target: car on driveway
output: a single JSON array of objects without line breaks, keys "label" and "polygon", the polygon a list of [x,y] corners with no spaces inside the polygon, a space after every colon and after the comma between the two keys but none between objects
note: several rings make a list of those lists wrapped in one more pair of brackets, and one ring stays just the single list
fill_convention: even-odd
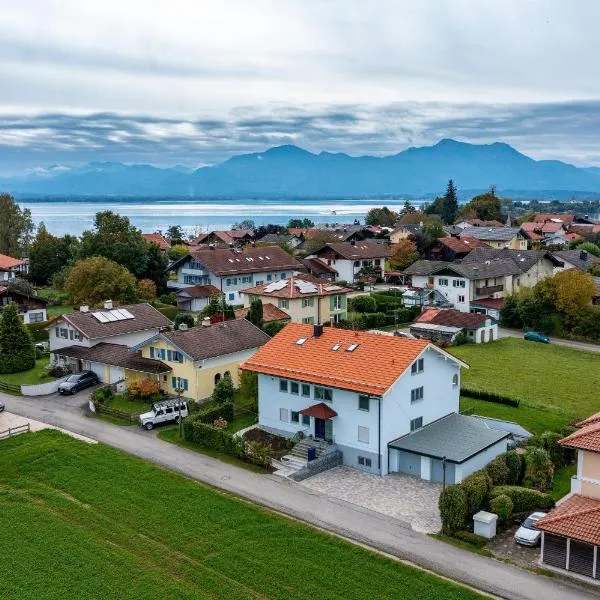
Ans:
[{"label": "car on driveway", "polygon": [[66,380],[59,384],[58,391],[61,394],[73,394],[84,389],[98,384],[99,382],[98,376],[93,371],[83,371],[68,376]]},{"label": "car on driveway", "polygon": [[541,343],[546,343],[546,344],[550,343],[550,338],[546,335],[539,332],[533,331],[529,331],[524,334],[524,339],[529,341],[533,341]]},{"label": "car on driveway", "polygon": [[170,422],[176,422],[188,416],[188,406],[186,401],[181,399],[170,399],[163,401],[153,403],[150,412],[144,413],[139,416],[140,425],[149,431],[157,425]]},{"label": "car on driveway", "polygon": [[536,528],[535,525],[539,519],[546,516],[546,513],[542,512],[534,512],[526,518],[516,532],[514,538],[517,543],[527,546],[536,546],[540,544],[541,538],[541,531]]}]

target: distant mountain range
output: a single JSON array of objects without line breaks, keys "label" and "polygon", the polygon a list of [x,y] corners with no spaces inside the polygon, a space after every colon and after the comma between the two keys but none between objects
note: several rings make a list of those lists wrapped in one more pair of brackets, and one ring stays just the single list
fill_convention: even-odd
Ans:
[{"label": "distant mountain range", "polygon": [[384,195],[419,196],[442,193],[451,177],[461,190],[483,190],[494,184],[498,190],[546,191],[600,193],[600,167],[580,168],[560,161],[548,160],[536,161],[504,143],[477,145],[445,139],[432,146],[410,148],[397,154],[384,157],[363,156],[353,157],[346,154],[323,152],[315,154],[292,145],[274,147],[264,152],[238,155],[216,165],[192,170],[184,167],[160,168],[149,165],[96,162],[73,168],[57,165],[23,176],[0,179],[0,190],[22,195],[79,196],[245,196],[251,195],[355,197]]}]

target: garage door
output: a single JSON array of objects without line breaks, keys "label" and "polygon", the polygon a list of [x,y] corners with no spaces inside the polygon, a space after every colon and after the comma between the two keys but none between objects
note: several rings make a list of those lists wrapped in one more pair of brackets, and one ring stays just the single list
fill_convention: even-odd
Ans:
[{"label": "garage door", "polygon": [[545,533],[544,535],[543,562],[552,566],[564,569],[566,568],[566,538],[560,537]]},{"label": "garage door", "polygon": [[88,367],[87,368],[95,373],[98,377],[100,382],[105,383],[105,373],[105,369],[104,365],[99,363],[93,362],[87,362]]},{"label": "garage door", "polygon": [[[431,480],[436,481],[443,482],[443,468],[441,459],[431,459]],[[455,464],[450,462],[446,462],[446,483],[455,483]]]},{"label": "garage door", "polygon": [[110,383],[115,383],[124,379],[124,373],[122,368],[118,367],[111,366],[110,369]]},{"label": "garage door", "polygon": [[421,473],[421,459],[420,455],[413,454],[408,452],[398,451],[398,472],[404,473],[420,477]]}]

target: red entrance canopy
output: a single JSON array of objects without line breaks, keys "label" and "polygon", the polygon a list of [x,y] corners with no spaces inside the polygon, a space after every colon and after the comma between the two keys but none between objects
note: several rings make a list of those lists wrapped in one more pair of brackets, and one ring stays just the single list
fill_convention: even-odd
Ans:
[{"label": "red entrance canopy", "polygon": [[336,412],[324,403],[319,403],[309,407],[298,412],[304,415],[311,416],[315,418],[325,419],[324,420],[337,416],[337,412]]}]

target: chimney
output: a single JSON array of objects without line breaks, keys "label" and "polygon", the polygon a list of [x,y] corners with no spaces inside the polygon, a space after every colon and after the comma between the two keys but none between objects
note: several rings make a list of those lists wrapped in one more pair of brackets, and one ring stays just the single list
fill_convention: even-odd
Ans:
[{"label": "chimney", "polygon": [[586,250],[581,250],[580,255],[580,259],[583,261],[587,261],[588,259],[588,254]]},{"label": "chimney", "polygon": [[205,327],[209,327],[211,326],[211,322],[210,317],[204,317],[202,320],[202,326]]},{"label": "chimney", "polygon": [[356,240],[352,239],[354,240],[351,240],[351,244],[352,246],[356,246]]},{"label": "chimney", "polygon": [[[185,323],[180,323],[178,327],[178,330],[181,331],[187,331],[188,329],[188,325]],[[210,322],[210,319],[209,320]]]},{"label": "chimney", "polygon": [[107,310],[112,310],[113,308],[113,304],[112,300],[109,299],[104,302],[104,309]]},{"label": "chimney", "polygon": [[317,338],[321,336],[323,332],[323,325],[321,324],[314,324],[313,329],[313,337]]},{"label": "chimney", "polygon": [[81,305],[80,308],[80,312],[85,313],[89,312],[89,305]]}]

